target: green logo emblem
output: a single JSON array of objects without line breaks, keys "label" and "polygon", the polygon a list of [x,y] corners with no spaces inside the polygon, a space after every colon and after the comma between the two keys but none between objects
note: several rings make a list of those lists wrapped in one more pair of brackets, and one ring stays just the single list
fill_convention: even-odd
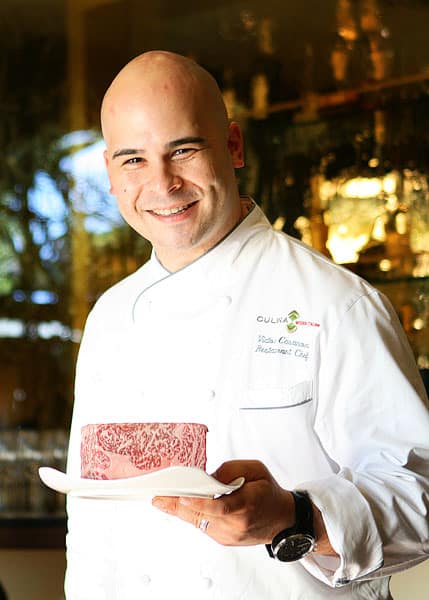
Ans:
[{"label": "green logo emblem", "polygon": [[296,310],[292,310],[288,315],[287,326],[286,324],[289,333],[293,333],[297,330],[297,326],[294,322],[299,318],[299,314]]}]

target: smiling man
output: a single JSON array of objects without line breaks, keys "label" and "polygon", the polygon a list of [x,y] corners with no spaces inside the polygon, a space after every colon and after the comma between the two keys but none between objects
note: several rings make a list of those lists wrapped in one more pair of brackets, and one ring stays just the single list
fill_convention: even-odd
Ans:
[{"label": "smiling man", "polygon": [[[235,179],[234,169],[243,165],[241,130],[236,123],[229,124],[223,103],[214,80],[196,64],[164,53],[148,53],[136,59],[114,80],[105,97],[102,109],[102,126],[107,148],[105,156],[111,183],[111,191],[115,194],[123,217],[136,231],[150,240],[156,249],[157,257],[168,270],[174,271],[188,264],[203,254],[227,234],[240,221],[242,209]],[[130,85],[138,81],[130,96]]]},{"label": "smiling man", "polygon": [[102,500],[68,497],[66,600],[202,599],[241,600],[390,599],[389,575],[426,559],[429,551],[427,509],[429,505],[429,419],[424,389],[404,333],[388,301],[368,284],[292,238],[274,230],[253,200],[240,197],[234,171],[243,165],[243,142],[238,124],[228,122],[221,94],[213,78],[193,61],[168,52],[149,52],[134,59],[119,73],[106,93],[102,107],[102,127],[106,145],[105,158],[113,193],[126,222],[154,245],[150,261],[103,294],[89,315],[79,354],[68,466],[69,475],[79,478],[81,427],[91,423],[146,422],[192,422],[207,425],[207,469],[224,484],[244,475],[245,485],[230,495],[209,499],[179,496],[180,481],[171,482],[178,496],[155,496],[150,500]]}]

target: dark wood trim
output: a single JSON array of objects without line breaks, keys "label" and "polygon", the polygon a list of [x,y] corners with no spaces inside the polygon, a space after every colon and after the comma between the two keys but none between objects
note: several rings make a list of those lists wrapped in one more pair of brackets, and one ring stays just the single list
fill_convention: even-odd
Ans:
[{"label": "dark wood trim", "polygon": [[21,515],[16,514],[8,516],[4,515],[0,515],[0,548],[5,549],[65,549],[66,519],[65,515],[49,515],[43,516]]}]

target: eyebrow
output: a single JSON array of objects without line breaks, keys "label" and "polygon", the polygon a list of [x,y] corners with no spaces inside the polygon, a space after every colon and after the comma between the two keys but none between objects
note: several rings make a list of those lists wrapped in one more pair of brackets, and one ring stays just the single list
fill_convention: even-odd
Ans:
[{"label": "eyebrow", "polygon": [[[172,149],[185,144],[195,143],[199,144],[208,142],[206,138],[197,136],[189,136],[181,138],[172,141],[167,144],[167,148]],[[123,156],[127,156],[139,154],[143,154],[146,152],[142,149],[128,148],[124,148],[114,152],[112,156],[113,159]]]},{"label": "eyebrow", "polygon": [[181,145],[185,144],[196,143],[200,144],[201,143],[206,143],[207,139],[202,137],[196,136],[190,136],[186,137],[180,138],[179,139],[169,142],[167,145],[168,148],[174,148]]},{"label": "eyebrow", "polygon": [[121,156],[126,156],[138,154],[143,153],[144,151],[140,149],[125,148],[117,151],[113,153],[112,158],[114,159]]}]

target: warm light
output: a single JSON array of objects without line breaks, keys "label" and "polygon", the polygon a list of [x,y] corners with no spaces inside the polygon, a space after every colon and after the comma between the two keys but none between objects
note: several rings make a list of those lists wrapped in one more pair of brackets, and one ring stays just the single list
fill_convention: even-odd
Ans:
[{"label": "warm light", "polygon": [[338,34],[347,41],[352,42],[353,42],[357,39],[358,35],[355,29],[353,28],[347,28],[343,27],[338,29]]},{"label": "warm light", "polygon": [[416,256],[416,264],[413,270],[413,277],[422,277],[429,276],[429,253],[423,253]]},{"label": "warm light", "polygon": [[390,260],[388,259],[382,259],[379,263],[379,267],[380,271],[385,272],[387,272],[391,270],[392,266],[392,264]]},{"label": "warm light", "polygon": [[310,224],[310,220],[306,217],[300,216],[295,220],[294,226],[300,233],[301,241],[305,243],[310,246],[312,245],[312,236]]},{"label": "warm light", "polygon": [[337,229],[337,231],[330,234],[329,239],[326,244],[334,260],[337,264],[352,263],[358,262],[359,256],[359,251],[364,247],[368,240],[368,235],[362,234],[355,237],[347,236],[347,227],[341,224]]},{"label": "warm light", "polygon": [[424,329],[425,324],[423,319],[421,318],[416,318],[413,323],[413,328],[418,331]]},{"label": "warm light", "polygon": [[383,179],[383,189],[385,193],[390,195],[395,193],[397,188],[397,179],[396,174],[392,173],[388,173]]},{"label": "warm light", "polygon": [[[386,224],[388,219],[394,219],[394,225],[397,232],[401,235],[408,234],[414,214],[399,211],[400,203],[398,199],[402,180],[398,171],[391,171],[384,176],[376,177],[355,176],[348,178],[344,170],[344,176],[337,179],[320,181],[318,188],[320,204],[326,204],[328,209],[324,213],[324,221],[328,228],[328,240],[326,244],[335,262],[340,263],[353,263],[358,262],[360,253],[366,246],[370,240],[377,242],[385,242],[387,237]],[[391,270],[392,266],[389,261],[382,261],[379,266],[380,270],[385,271]],[[381,163],[377,157],[371,157],[368,162],[369,166],[376,167]],[[411,226],[411,232],[416,238],[415,231]]]},{"label": "warm light", "polygon": [[336,184],[328,180],[326,180],[320,185],[319,190],[319,196],[321,200],[326,202],[326,201],[335,196],[337,189],[337,188]]},{"label": "warm light", "polygon": [[310,227],[310,220],[306,217],[301,215],[295,220],[294,227],[299,230],[302,230]]},{"label": "warm light", "polygon": [[268,112],[268,104],[269,86],[267,76],[263,73],[258,73],[252,77],[252,89],[253,117],[257,119],[266,119]]},{"label": "warm light", "polygon": [[383,188],[382,185],[382,181],[378,178],[374,178],[356,177],[345,182],[341,187],[341,193],[344,197],[353,198],[373,198],[378,196],[381,192]]},{"label": "warm light", "polygon": [[375,219],[374,226],[372,232],[372,236],[371,236],[374,240],[382,242],[386,240],[386,237],[385,224],[383,216],[379,216]]},{"label": "warm light", "polygon": [[398,206],[398,199],[396,195],[392,194],[387,197],[386,202],[386,211],[393,212],[397,210]]},{"label": "warm light", "polygon": [[273,224],[273,228],[276,230],[281,231],[283,228],[286,222],[286,221],[285,217],[279,215]]},{"label": "warm light", "polygon": [[407,233],[408,229],[408,222],[407,215],[404,213],[398,213],[395,218],[395,225],[396,231],[400,234],[404,235],[403,234]]}]

